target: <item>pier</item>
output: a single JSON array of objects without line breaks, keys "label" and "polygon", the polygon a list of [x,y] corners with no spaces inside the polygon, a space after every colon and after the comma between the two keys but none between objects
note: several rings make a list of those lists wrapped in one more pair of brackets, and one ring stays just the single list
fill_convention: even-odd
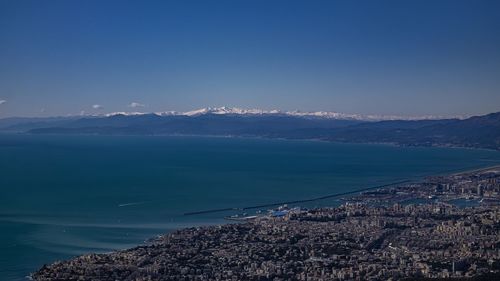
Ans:
[{"label": "pier", "polygon": [[382,188],[395,185],[411,182],[411,180],[404,180],[387,184],[369,187],[346,192],[332,194],[324,196],[308,199],[278,202],[259,205],[250,206],[239,208],[236,207],[232,208],[225,208],[205,210],[184,213],[185,216],[197,215],[202,214],[222,212],[228,211],[243,210],[247,210],[265,208],[283,205],[287,204],[293,204],[306,203],[328,199],[347,195],[354,194],[370,190]]}]

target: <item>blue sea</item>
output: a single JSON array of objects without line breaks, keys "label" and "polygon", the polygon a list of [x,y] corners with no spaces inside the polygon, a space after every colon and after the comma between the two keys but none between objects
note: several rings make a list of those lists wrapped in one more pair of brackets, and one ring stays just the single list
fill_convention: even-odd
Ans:
[{"label": "blue sea", "polygon": [[[73,136],[0,135],[0,280],[25,280],[25,276],[47,263],[90,252],[106,252],[135,246],[154,236],[180,228],[199,225],[226,223],[223,219],[225,212],[184,217],[185,212],[209,209],[240,207],[292,200],[305,199],[379,185],[405,179],[417,179],[427,175],[451,172],[487,166],[500,163],[500,153],[486,150],[439,148],[414,148],[383,145],[340,144],[323,142],[232,138],[176,137]],[[337,198],[312,203],[319,206],[338,204]]]}]

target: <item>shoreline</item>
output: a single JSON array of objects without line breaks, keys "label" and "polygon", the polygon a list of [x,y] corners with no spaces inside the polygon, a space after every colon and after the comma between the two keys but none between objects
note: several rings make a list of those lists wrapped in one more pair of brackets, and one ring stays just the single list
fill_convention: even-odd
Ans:
[{"label": "shoreline", "polygon": [[27,132],[14,132],[12,133],[6,132],[0,135],[18,135],[41,136],[103,136],[126,137],[204,137],[208,138],[237,139],[251,139],[274,140],[293,141],[318,142],[340,144],[363,145],[376,145],[398,147],[405,148],[403,147],[418,148],[443,148],[456,149],[477,150],[481,150],[495,152],[500,152],[500,148],[496,149],[490,148],[441,144],[422,145],[416,144],[405,144],[394,142],[346,142],[342,141],[317,138],[292,138],[280,137],[241,135],[225,135],[181,134],[146,134],[142,135],[132,134],[102,134],[96,133],[96,134],[74,133],[76,134],[53,133],[35,134]]},{"label": "shoreline", "polygon": [[380,189],[400,184],[407,183],[411,182],[411,180],[404,180],[402,181],[394,182],[382,185],[375,186],[363,188],[357,190],[333,194],[307,199],[296,200],[271,203],[264,204],[239,208],[235,207],[236,208],[215,209],[209,210],[205,210],[189,212],[182,214],[185,216],[189,216],[210,213],[222,212],[226,211],[239,210],[243,211],[248,210],[263,208],[271,207],[275,206],[296,204],[301,203],[307,203],[329,199],[342,196],[354,194],[376,189]]},{"label": "shoreline", "polygon": [[[292,144],[286,144],[291,141],[284,138],[283,142],[279,141],[269,141],[269,145],[276,147],[278,147],[282,145],[294,148],[295,147],[317,147],[320,152],[323,148],[336,147],[332,145],[321,144],[315,145],[317,144],[311,144],[307,145],[307,144],[302,145],[302,143],[310,142],[303,140],[292,140],[300,143]],[[495,159],[497,155],[492,153],[476,152],[478,153],[468,152],[470,153],[457,151],[458,152],[448,152],[451,156],[456,154],[461,155],[461,154],[468,155],[477,155],[481,157],[476,157],[476,159],[483,157],[490,159]],[[240,141],[220,140],[222,141],[210,141],[208,138],[203,141],[203,137],[201,137],[200,141],[195,141],[195,139],[192,140],[192,143],[214,143],[223,144],[227,143],[228,144],[232,143],[236,146],[240,146]],[[87,139],[84,137],[75,136],[71,137],[66,140],[66,137],[56,138],[40,138],[40,141],[48,140],[52,140],[56,141],[58,139],[60,143],[65,142],[72,142],[81,139],[84,141]],[[366,146],[367,150],[375,149],[379,149],[382,151],[392,151],[396,152],[401,151],[402,154],[405,151],[411,151],[411,149],[398,149],[386,148],[380,147],[382,148],[376,148],[380,145],[378,144]],[[492,163],[488,161],[481,161],[481,163],[476,161],[472,161],[468,162],[464,161],[463,163],[458,163],[452,162],[453,166],[466,164],[474,167],[475,169],[477,163],[481,167],[484,165],[488,165]],[[267,139],[262,141],[261,145],[256,141],[241,141],[241,145],[256,146],[258,147],[267,143]],[[148,141],[149,137],[145,137],[143,143],[159,143],[168,142],[166,138],[165,139],[153,140]],[[306,196],[290,196],[294,199],[293,197],[301,199],[302,198],[310,198],[310,197],[311,191],[306,190],[302,193]],[[317,196],[321,195],[325,193],[331,193],[327,191],[332,189],[327,186],[321,192],[319,191],[312,194]],[[114,141],[121,142],[119,137],[115,138],[109,137],[111,138],[102,138],[105,143]],[[354,149],[362,149],[366,144],[356,144],[351,146]],[[97,141],[101,138],[97,136],[94,139],[91,135],[87,141],[92,142],[93,138],[95,141],[95,143],[99,143],[102,141]],[[127,137],[123,138],[123,142],[133,142],[135,141],[132,137],[130,141],[126,141]],[[421,151],[426,151],[425,148],[415,150],[417,155]],[[342,203],[337,200],[331,200],[332,204]],[[435,150],[439,152],[429,154],[432,155],[441,155],[442,153],[437,150]],[[349,146],[339,146],[339,149],[347,149]],[[425,171],[430,173],[434,169],[426,168]],[[326,203],[320,202],[322,203],[318,205],[327,205],[330,203]],[[260,203],[257,197],[257,199],[251,202],[255,202]],[[178,141],[171,141],[174,142],[182,142],[183,138]],[[435,160],[433,160],[432,163],[428,163],[431,165],[434,165]],[[139,245],[143,241],[136,241]],[[325,181],[325,185],[329,185],[329,183]],[[317,204],[310,204],[311,207]],[[278,196],[276,201],[280,201]],[[34,140],[38,139],[37,137],[32,139]],[[311,140],[311,142],[316,142],[315,140]],[[455,171],[455,169],[450,169],[451,171]],[[358,187],[363,185],[357,184]],[[139,138],[135,140],[139,141]],[[331,143],[330,141],[325,143]],[[341,145],[345,145],[342,142]],[[367,180],[362,182],[368,182]],[[260,199],[266,199],[265,197]],[[324,202],[330,202],[329,200]],[[241,204],[245,206],[247,204]],[[217,225],[220,222],[216,222]],[[130,202],[128,201],[122,201],[125,202]],[[325,142],[324,140],[320,142]],[[442,155],[447,155],[446,153]],[[438,168],[440,166],[435,166]],[[464,170],[463,168],[459,170]],[[378,181],[373,181],[376,183]],[[251,211],[247,213],[252,213]],[[161,233],[161,231],[157,233]],[[419,170],[421,169],[416,169]],[[411,173],[414,174],[416,173]],[[231,205],[233,204],[228,204]],[[211,205],[206,205],[209,206]],[[88,251],[83,251],[86,252]]]},{"label": "shoreline", "polygon": [[[379,270],[371,272],[355,271],[362,280],[364,276],[375,276],[373,280],[385,280],[389,277],[382,274],[388,270],[400,277],[408,278],[421,276],[420,267],[407,262],[419,254],[423,259],[418,264],[428,264],[443,263],[440,268],[426,267],[423,277],[464,277],[462,271],[441,271],[441,267],[454,268],[455,258],[437,255],[431,243],[451,248],[471,257],[460,262],[474,265],[476,259],[495,258],[490,256],[500,254],[495,249],[489,250],[488,255],[476,257],[474,249],[468,250],[460,245],[487,245],[498,236],[494,229],[479,236],[471,232],[465,236],[448,236],[448,231],[455,231],[456,226],[465,228],[456,230],[465,233],[471,223],[487,223],[478,229],[489,229],[488,220],[478,218],[495,218],[500,212],[500,207],[496,203],[500,198],[496,192],[500,187],[500,164],[487,167],[432,177],[421,183],[388,185],[359,195],[359,200],[345,203],[338,207],[325,207],[309,210],[294,209],[286,210],[284,217],[263,216],[250,221],[180,229],[152,240],[152,244],[140,245],[130,249],[104,254],[90,254],[44,266],[32,275],[36,281],[58,280],[48,276],[65,276],[96,277],[95,280],[114,280],[116,274],[123,274],[123,278],[133,272],[145,278],[158,270],[158,276],[164,276],[168,280],[196,275],[194,271],[184,271],[183,267],[198,268],[190,260],[196,256],[212,264],[210,276],[227,273],[224,268],[240,257],[247,256],[250,261],[255,258],[244,254],[249,249],[269,253],[280,248],[306,250],[311,246],[315,251],[306,255],[304,261],[302,256],[267,256],[266,261],[274,263],[287,258],[303,264],[287,269],[298,274],[307,268],[307,262],[317,265],[312,268],[323,268],[327,263],[336,268],[338,259],[314,254],[323,251],[315,241],[320,238],[329,240],[332,245],[343,240],[344,234],[349,239],[369,239],[361,244],[361,252],[358,243],[351,245],[352,249],[345,253],[347,259],[355,268],[360,263],[370,266],[376,266]],[[476,197],[481,195],[478,187],[495,201],[482,203],[476,207],[460,207],[448,204],[446,199],[462,197],[464,187]],[[188,249],[199,247],[209,246],[206,250],[218,256],[219,250],[229,256],[226,262],[218,262],[210,255],[201,255]],[[398,203],[409,198],[416,199],[433,195],[443,201],[404,206]],[[152,258],[153,263],[179,265],[163,269],[145,265],[144,271],[135,262]],[[245,276],[259,276],[259,272],[249,267],[241,267],[232,273],[246,280]],[[383,260],[391,257],[388,253],[408,260],[402,269]],[[487,271],[472,265],[468,270],[470,277],[480,276]],[[287,239],[299,234],[306,237],[303,249],[300,242],[289,243]],[[401,252],[395,250],[412,240],[418,245]],[[172,251],[188,256],[180,260],[166,253],[167,249],[178,249]],[[258,242],[262,239],[274,239],[282,237],[270,244]],[[246,235],[256,235],[260,238],[246,242]],[[122,268],[125,264],[132,265],[135,270]],[[372,204],[370,202],[385,202],[388,206]],[[219,240],[228,235],[232,237],[227,242]],[[330,233],[344,233],[338,239]],[[149,254],[150,251],[159,251],[158,256]],[[439,192],[434,189],[439,187],[447,189]],[[271,231],[277,227],[283,230],[277,232]],[[334,270],[331,276],[340,276]],[[340,272],[348,269],[339,266]],[[95,268],[99,275],[92,275]],[[374,257],[366,261],[362,257]],[[279,276],[286,276],[283,270]],[[415,236],[414,231],[421,233]],[[124,264],[122,259],[129,260]],[[259,229],[267,229],[264,233]],[[466,181],[472,181],[472,186]]]},{"label": "shoreline", "polygon": [[302,203],[306,203],[324,200],[347,195],[351,195],[364,192],[365,191],[387,188],[393,186],[397,186],[398,184],[419,183],[425,182],[427,178],[465,174],[469,173],[486,171],[491,169],[500,168],[500,164],[494,164],[496,165],[473,168],[455,169],[451,171],[444,172],[428,175],[421,175],[415,176],[416,179],[407,178],[399,181],[376,186],[366,187],[351,191],[339,193],[325,195],[307,199],[301,199],[293,200],[271,203],[267,203],[253,206],[239,207],[231,207],[219,209],[213,209],[194,211],[183,213],[184,216],[191,216],[209,213],[225,212],[230,211],[242,211],[263,208],[284,205],[288,205]]}]

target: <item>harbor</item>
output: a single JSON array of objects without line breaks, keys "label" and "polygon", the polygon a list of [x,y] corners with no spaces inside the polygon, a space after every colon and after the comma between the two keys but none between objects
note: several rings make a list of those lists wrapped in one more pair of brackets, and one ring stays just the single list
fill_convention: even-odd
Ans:
[{"label": "harbor", "polygon": [[[105,254],[92,254],[42,267],[31,276],[37,281],[78,280],[82,277],[98,280],[124,280],[132,275],[137,280],[301,280],[427,280],[424,278],[469,278],[466,280],[498,280],[500,276],[500,260],[498,244],[500,217],[500,169],[496,167],[483,170],[430,178],[420,183],[403,183],[366,191],[352,197],[340,206],[306,209],[284,205],[256,215],[246,213],[229,218],[238,222],[213,226],[191,227],[160,236],[148,243],[128,250]],[[481,198],[478,205],[461,207],[447,203],[450,198],[468,200]],[[409,198],[430,200],[401,203]]]},{"label": "harbor", "polygon": [[356,194],[361,193],[365,191],[383,188],[396,185],[407,183],[412,180],[401,180],[403,181],[392,182],[392,183],[363,188],[351,191],[332,194],[314,198],[301,200],[296,200],[280,202],[265,204],[243,207],[223,208],[219,209],[215,209],[196,211],[184,213],[185,216],[199,215],[202,214],[222,212],[231,211],[242,211],[256,209],[260,209],[278,206],[296,204],[307,203],[329,199],[344,196]]}]

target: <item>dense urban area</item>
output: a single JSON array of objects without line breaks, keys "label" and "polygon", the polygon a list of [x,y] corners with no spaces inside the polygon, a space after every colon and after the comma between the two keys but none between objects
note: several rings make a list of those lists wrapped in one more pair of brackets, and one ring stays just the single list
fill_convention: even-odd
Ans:
[{"label": "dense urban area", "polygon": [[159,237],[149,244],[127,250],[106,254],[91,254],[45,266],[31,276],[36,280],[257,280],[405,280],[423,280],[427,278],[447,278],[482,277],[489,281],[500,277],[500,166],[486,169],[442,176],[431,177],[420,183],[410,183],[368,191],[348,198],[342,198],[345,202],[339,207],[312,209],[291,208],[283,207],[265,214],[249,217],[239,223],[205,227],[187,228]]}]

